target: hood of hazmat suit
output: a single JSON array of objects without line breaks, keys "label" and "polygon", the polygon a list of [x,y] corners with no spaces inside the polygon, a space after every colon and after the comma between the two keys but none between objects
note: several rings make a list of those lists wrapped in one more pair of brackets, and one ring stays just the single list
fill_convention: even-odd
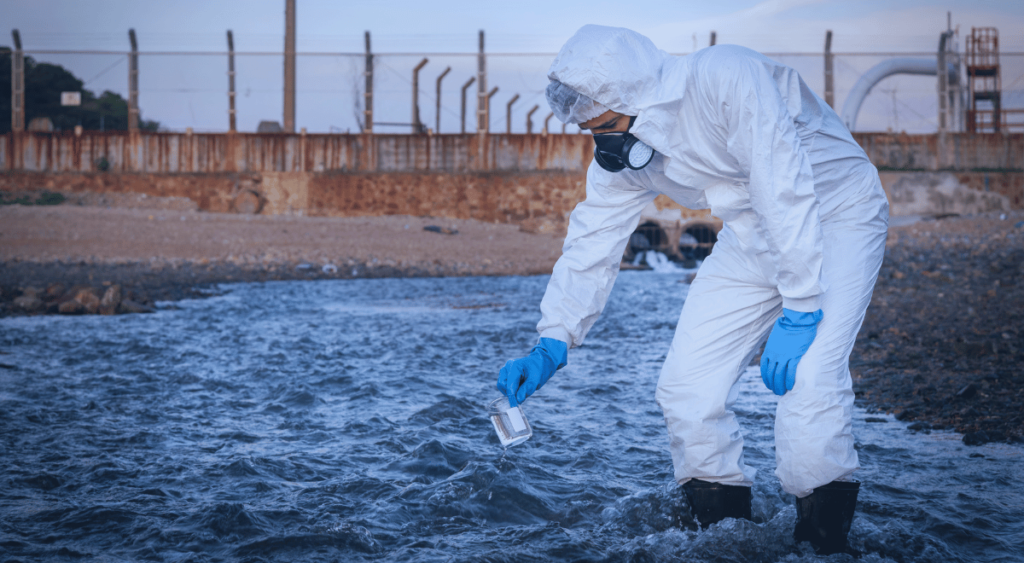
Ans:
[{"label": "hood of hazmat suit", "polygon": [[[708,209],[725,224],[718,238],[752,256],[778,288],[785,308],[800,312],[817,311],[827,284],[822,274],[822,222],[856,200],[879,196],[877,172],[835,113],[805,85],[795,70],[746,48],[728,45],[713,46],[687,56],[673,56],[657,48],[649,39],[628,29],[586,25],[565,43],[549,69],[548,101],[556,115],[567,123],[582,123],[608,109],[636,118],[629,131],[658,153],[646,168],[610,173],[592,162],[587,175],[586,199],[573,212],[563,250],[541,305],[540,335],[579,346],[602,311],[616,277],[622,254],[645,206],[661,193],[689,209]],[[567,89],[580,95],[578,99],[566,95]]]}]

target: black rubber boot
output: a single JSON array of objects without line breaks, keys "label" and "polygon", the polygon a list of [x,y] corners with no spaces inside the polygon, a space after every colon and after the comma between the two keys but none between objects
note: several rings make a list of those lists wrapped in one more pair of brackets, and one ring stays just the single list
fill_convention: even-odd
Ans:
[{"label": "black rubber boot", "polygon": [[826,485],[816,488],[809,496],[796,499],[797,518],[794,535],[797,542],[808,541],[812,544],[818,554],[825,555],[847,551],[847,537],[851,527],[854,515],[860,483],[835,481]]},{"label": "black rubber boot", "polygon": [[693,518],[704,528],[725,518],[736,518],[751,519],[751,487],[728,485],[692,479],[682,486]]}]

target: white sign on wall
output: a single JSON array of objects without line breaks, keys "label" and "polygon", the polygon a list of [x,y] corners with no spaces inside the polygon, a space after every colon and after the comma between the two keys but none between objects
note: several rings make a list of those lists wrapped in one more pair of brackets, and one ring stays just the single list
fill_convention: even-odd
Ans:
[{"label": "white sign on wall", "polygon": [[76,91],[74,92],[61,92],[61,106],[81,106],[81,92]]}]

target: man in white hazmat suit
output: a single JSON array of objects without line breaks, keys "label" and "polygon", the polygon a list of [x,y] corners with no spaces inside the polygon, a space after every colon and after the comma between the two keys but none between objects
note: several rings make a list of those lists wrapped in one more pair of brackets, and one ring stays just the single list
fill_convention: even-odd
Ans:
[{"label": "man in white hazmat suit", "polygon": [[785,491],[797,497],[796,539],[811,541],[821,553],[844,550],[859,486],[849,478],[859,466],[850,425],[854,398],[848,360],[883,258],[889,207],[876,170],[831,108],[806,86],[796,71],[743,47],[719,45],[682,57],[668,55],[645,37],[626,29],[585,25],[564,46],[550,67],[547,97],[556,117],[593,132],[597,149],[587,174],[586,199],[573,210],[563,249],[541,303],[540,341],[529,356],[505,364],[497,384],[514,405],[524,400],[566,363],[567,348],[579,346],[603,309],[619,269],[623,252],[645,206],[661,193],[690,209],[707,209],[725,223],[716,244],[691,285],[658,384],[656,398],[665,413],[676,480],[682,485],[694,518],[704,527],[725,517],[750,517],[750,493],[755,471],[744,463],[740,430],[732,410],[738,378],[764,342],[761,371],[765,384],[780,396],[775,424],[777,475]]}]

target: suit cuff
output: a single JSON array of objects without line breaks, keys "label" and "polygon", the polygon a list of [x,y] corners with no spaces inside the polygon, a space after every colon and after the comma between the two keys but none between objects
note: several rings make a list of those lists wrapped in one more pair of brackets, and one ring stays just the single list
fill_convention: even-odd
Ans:
[{"label": "suit cuff", "polygon": [[557,326],[545,329],[544,331],[540,333],[540,338],[550,338],[562,341],[567,344],[567,348],[573,348],[573,342],[571,337],[568,332],[563,327]]},{"label": "suit cuff", "polygon": [[789,298],[783,297],[783,308],[789,309],[793,311],[807,313],[812,313],[821,309],[822,296],[820,294],[811,297],[803,298]]}]

